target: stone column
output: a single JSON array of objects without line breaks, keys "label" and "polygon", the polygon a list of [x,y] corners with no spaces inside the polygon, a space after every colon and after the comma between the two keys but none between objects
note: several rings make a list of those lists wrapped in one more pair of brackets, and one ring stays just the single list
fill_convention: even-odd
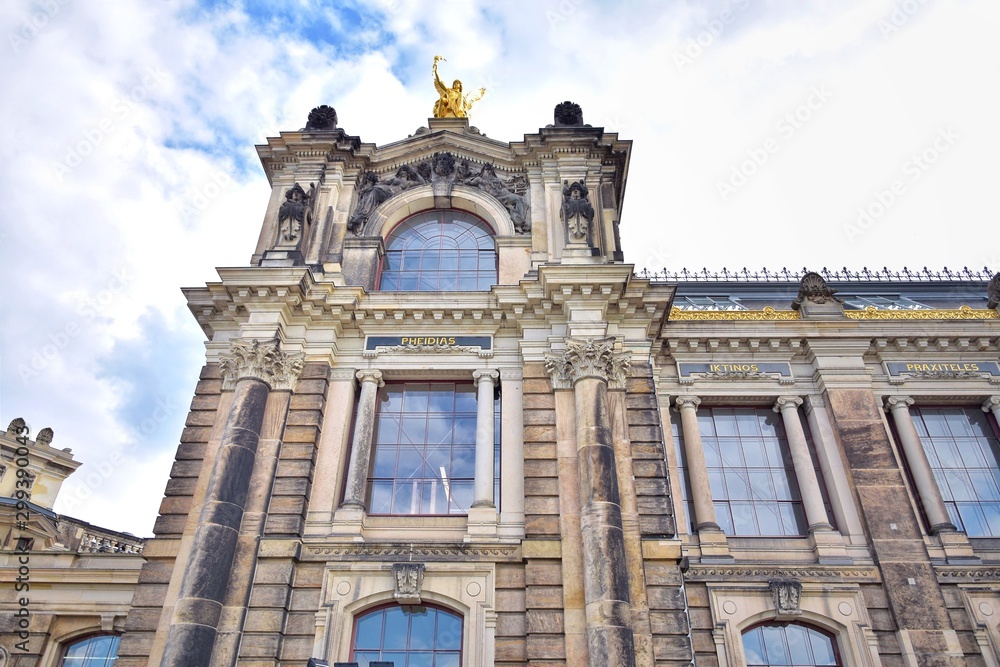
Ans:
[{"label": "stone column", "polygon": [[494,457],[495,443],[494,420],[495,384],[500,374],[494,370],[475,370],[473,376],[478,389],[477,400],[477,415],[475,461],[474,501],[472,507],[496,508],[493,496],[494,490]]},{"label": "stone column", "polygon": [[956,527],[951,521],[924,450],[909,413],[909,407],[915,401],[909,397],[890,397],[886,399],[885,409],[891,412],[912,475],[925,510],[932,534],[948,531],[956,531]]},{"label": "stone column", "polygon": [[1000,396],[992,396],[985,401],[982,406],[982,410],[987,413],[991,412],[1000,425]]},{"label": "stone column", "polygon": [[685,455],[695,514],[694,521],[695,528],[699,533],[703,530],[720,531],[715,514],[711,491],[696,412],[701,402],[700,397],[680,396],[675,399],[675,406],[681,416]]},{"label": "stone column", "polygon": [[366,508],[364,502],[375,420],[377,390],[384,385],[381,371],[374,369],[357,370],[356,376],[361,384],[360,397],[358,402],[353,441],[342,508],[352,508],[363,512]]},{"label": "stone column", "polygon": [[608,378],[627,372],[629,353],[614,353],[614,338],[578,340],[567,338],[565,353],[546,355],[546,367],[554,375],[571,380],[573,385],[580,489],[584,584],[589,659],[591,667],[635,667],[635,657],[628,586],[628,571],[608,396]]},{"label": "stone column", "polygon": [[821,530],[829,531],[833,529],[829,522],[809,448],[801,422],[798,409],[803,403],[803,399],[795,396],[778,397],[773,410],[781,414],[806,518],[809,534]]},{"label": "stone column", "polygon": [[227,419],[215,464],[208,481],[205,498],[194,534],[190,555],[169,629],[161,667],[207,667],[210,661],[225,593],[229,584],[232,567],[269,393],[273,389],[290,389],[302,368],[302,358],[281,352],[277,341],[236,340],[221,361],[224,378],[223,389],[234,389],[234,396]]}]

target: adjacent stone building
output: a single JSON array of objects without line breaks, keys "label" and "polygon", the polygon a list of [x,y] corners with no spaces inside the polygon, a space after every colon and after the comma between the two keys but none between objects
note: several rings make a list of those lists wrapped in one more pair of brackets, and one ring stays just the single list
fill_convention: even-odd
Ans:
[{"label": "adjacent stone building", "polygon": [[510,144],[485,137],[463,118],[432,119],[408,138],[378,148],[336,127],[336,113],[318,108],[303,131],[283,132],[257,148],[273,192],[249,266],[219,269],[220,280],[184,293],[206,336],[207,355],[119,645],[116,667],[283,666],[390,662],[400,667],[758,665],[998,665],[1000,606],[999,278],[982,273],[823,272],[647,274],[625,262],[618,232],[632,143],[584,123],[578,106],[557,106],[555,123]]}]

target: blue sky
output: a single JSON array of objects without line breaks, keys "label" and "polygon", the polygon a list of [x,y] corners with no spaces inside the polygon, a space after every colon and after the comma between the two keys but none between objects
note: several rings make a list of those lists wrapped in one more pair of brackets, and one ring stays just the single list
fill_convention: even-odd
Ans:
[{"label": "blue sky", "polygon": [[473,112],[473,123],[492,138],[513,142],[551,122],[553,105],[567,98],[583,105],[585,121],[635,141],[621,227],[627,261],[650,268],[988,267],[998,271],[996,191],[1000,106],[1000,5],[993,0],[906,0],[642,2],[551,0],[500,2],[203,2],[156,0],[144,3],[11,0],[0,7],[0,61],[5,75],[0,130],[4,194],[0,199],[0,259],[4,271],[0,341],[0,420],[23,416],[34,429],[53,427],[56,446],[71,448],[84,465],[69,481],[56,509],[98,524],[149,534],[204,354],[204,340],[178,289],[216,279],[215,267],[245,265],[254,249],[269,191],[253,147],[268,136],[302,127],[311,108],[324,103],[337,107],[341,128],[379,145],[402,139],[425,123],[435,97],[429,73],[434,54],[443,54],[442,77],[489,90]]}]

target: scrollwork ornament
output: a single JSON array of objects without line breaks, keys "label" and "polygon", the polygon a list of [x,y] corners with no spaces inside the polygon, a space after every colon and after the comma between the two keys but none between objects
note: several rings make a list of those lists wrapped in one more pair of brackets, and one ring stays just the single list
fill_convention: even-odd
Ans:
[{"label": "scrollwork ornament", "polygon": [[304,359],[300,353],[290,354],[282,351],[277,340],[267,341],[239,339],[232,341],[229,353],[221,356],[220,361],[223,377],[223,390],[233,390],[238,381],[245,378],[254,378],[263,381],[274,391],[291,390],[304,366]]}]

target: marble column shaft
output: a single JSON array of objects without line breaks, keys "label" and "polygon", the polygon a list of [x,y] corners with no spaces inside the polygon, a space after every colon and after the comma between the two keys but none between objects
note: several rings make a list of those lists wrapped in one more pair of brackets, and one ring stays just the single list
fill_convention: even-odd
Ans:
[{"label": "marble column shaft", "polygon": [[779,397],[773,409],[781,414],[801,498],[809,532],[833,529],[828,519],[813,461],[799,414],[798,407],[804,402],[800,397]]},{"label": "marble column shaft", "polygon": [[269,385],[257,378],[245,377],[237,382],[233,400],[194,536],[191,554],[184,576],[167,639],[161,667],[207,667],[212,653],[223,600],[228,584],[269,391]]},{"label": "marble column shaft", "polygon": [[705,529],[717,531],[721,530],[717,522],[712,497],[711,490],[696,411],[701,401],[696,397],[683,396],[675,398],[675,405],[681,416],[685,454],[695,516],[693,522],[697,531]]},{"label": "marble column shaft", "polygon": [[955,531],[956,527],[951,521],[939,490],[927,457],[912,420],[909,410],[914,401],[909,397],[889,397],[886,401],[886,409],[891,412],[906,458],[929,523],[931,534],[943,531]]},{"label": "marble column shaft", "polygon": [[374,430],[377,390],[384,385],[381,372],[377,370],[359,370],[356,375],[361,384],[361,388],[357,411],[344,498],[342,507],[352,507],[365,510],[365,494]]},{"label": "marble column shaft", "polygon": [[614,377],[624,383],[628,368],[629,353],[614,353],[614,338],[580,340],[567,337],[565,353],[546,355],[546,365],[553,377],[554,388],[564,387],[572,380],[576,427],[576,440],[581,510],[580,514],[588,652],[591,667],[635,667],[636,663],[628,582],[629,574],[623,527],[608,390],[608,378]]},{"label": "marble column shaft", "polygon": [[494,493],[494,472],[495,426],[494,422],[495,386],[499,373],[494,370],[478,370],[472,373],[478,390],[477,397],[477,413],[474,479],[474,498],[473,507],[495,508]]}]

